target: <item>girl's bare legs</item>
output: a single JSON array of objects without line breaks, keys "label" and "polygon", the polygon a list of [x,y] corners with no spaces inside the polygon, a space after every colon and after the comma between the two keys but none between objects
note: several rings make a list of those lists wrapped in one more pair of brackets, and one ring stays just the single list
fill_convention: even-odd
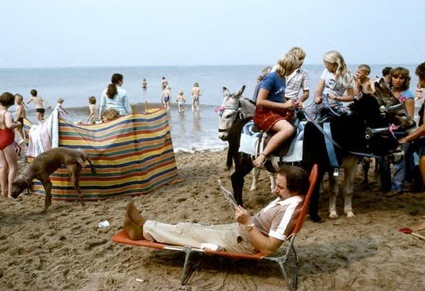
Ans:
[{"label": "girl's bare legs", "polygon": [[2,152],[4,151],[0,151],[0,182],[1,192],[4,197],[7,197],[8,195],[8,187],[7,182],[8,168],[4,153]]},{"label": "girl's bare legs", "polygon": [[287,139],[293,134],[294,130],[293,126],[287,121],[282,119],[277,122],[273,125],[272,130],[276,132],[271,138],[263,151],[253,162],[255,167],[259,167],[265,162],[267,157],[275,150]]},{"label": "girl's bare legs", "polygon": [[18,168],[17,159],[17,155],[15,151],[15,147],[13,142],[12,144],[7,147],[3,150],[4,156],[8,166],[7,182],[8,188],[8,197],[11,198],[12,190],[12,184],[17,174]]}]

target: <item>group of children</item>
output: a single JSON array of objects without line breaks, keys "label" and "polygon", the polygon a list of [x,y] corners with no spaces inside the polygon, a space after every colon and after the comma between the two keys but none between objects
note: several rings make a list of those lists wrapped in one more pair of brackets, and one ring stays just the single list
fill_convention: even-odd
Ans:
[{"label": "group of children", "polygon": [[[192,101],[192,106],[191,104],[192,112],[200,113],[200,104],[199,99],[202,94],[198,83],[194,83],[194,86],[191,91]],[[164,107],[167,111],[170,111],[171,93],[171,87],[167,82],[162,94],[161,101]],[[176,98],[176,102],[178,107],[178,111],[181,116],[184,114],[185,108],[186,99],[183,91],[180,91],[177,97]]]}]

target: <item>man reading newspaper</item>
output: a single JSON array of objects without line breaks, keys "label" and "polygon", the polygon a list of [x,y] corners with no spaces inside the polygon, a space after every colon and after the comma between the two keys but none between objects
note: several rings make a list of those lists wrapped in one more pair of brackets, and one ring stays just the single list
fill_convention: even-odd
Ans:
[{"label": "man reading newspaper", "polygon": [[190,246],[194,248],[200,248],[206,244],[212,244],[227,251],[248,254],[252,254],[261,251],[263,255],[270,255],[278,249],[292,231],[301,210],[304,198],[309,188],[308,174],[302,168],[294,166],[284,168],[277,174],[275,191],[278,197],[254,216],[250,216],[248,211],[239,205],[234,204],[235,223],[216,225],[205,225],[194,223],[180,223],[173,225],[143,218],[132,202],[127,207],[124,219],[124,227],[132,240],[139,240],[143,239],[171,245]]}]

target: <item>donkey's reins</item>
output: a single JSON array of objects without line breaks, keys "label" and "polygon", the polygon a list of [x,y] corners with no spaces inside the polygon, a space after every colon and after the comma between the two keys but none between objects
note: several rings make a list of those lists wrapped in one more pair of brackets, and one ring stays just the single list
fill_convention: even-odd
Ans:
[{"label": "donkey's reins", "polygon": [[[345,149],[332,138],[319,124],[315,119],[311,118],[311,116],[304,110],[300,109],[299,111],[303,112],[303,114],[308,118],[306,119],[315,125],[315,126],[324,136],[327,139],[335,146],[352,154],[367,157],[379,158],[382,156],[378,156],[373,154],[368,153],[358,152],[347,150]],[[389,126],[388,128],[384,128],[376,129],[374,130],[380,130],[376,132],[380,132],[389,131]],[[375,133],[373,129],[367,128],[369,129],[371,134]],[[368,135],[366,134],[365,138],[370,140],[370,135],[368,139],[367,137]]]}]

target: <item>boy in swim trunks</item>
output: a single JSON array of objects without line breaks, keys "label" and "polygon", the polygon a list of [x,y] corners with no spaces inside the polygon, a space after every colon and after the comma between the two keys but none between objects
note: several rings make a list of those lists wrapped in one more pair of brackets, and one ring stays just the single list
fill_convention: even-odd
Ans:
[{"label": "boy in swim trunks", "polygon": [[23,100],[23,96],[19,94],[15,94],[15,100],[16,106],[15,115],[16,121],[20,124],[16,129],[16,131],[21,139],[18,141],[18,145],[21,145],[24,141],[24,134],[23,130],[24,122],[24,118],[26,117],[25,104]]},{"label": "boy in swim trunks", "polygon": [[178,106],[178,110],[181,116],[182,115],[183,115],[185,108],[184,110],[184,105],[186,101],[186,97],[185,99],[183,91],[180,91],[178,97],[177,95],[176,101]]},{"label": "boy in swim trunks", "polygon": [[37,96],[38,92],[34,89],[30,90],[31,98],[27,103],[28,104],[32,102],[34,102],[35,103],[37,120],[40,122],[44,121],[45,108],[43,107],[43,103],[45,103],[50,110],[51,108],[51,107],[47,101],[46,101],[41,97]]}]

